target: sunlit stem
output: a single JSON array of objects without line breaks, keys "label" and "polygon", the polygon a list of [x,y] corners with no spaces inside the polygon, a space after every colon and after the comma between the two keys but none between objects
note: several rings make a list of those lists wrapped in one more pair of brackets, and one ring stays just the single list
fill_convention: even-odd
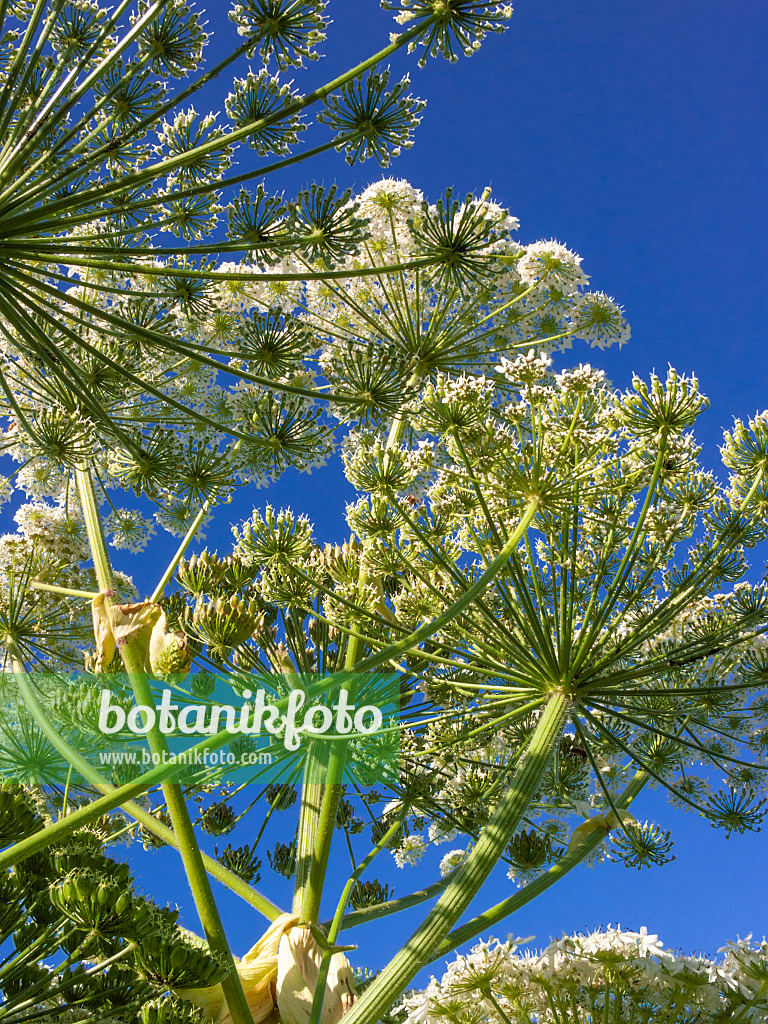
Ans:
[{"label": "sunlit stem", "polygon": [[[206,937],[212,951],[221,956],[230,967],[229,973],[222,983],[222,989],[234,1024],[252,1024],[252,1019],[217,906],[181,788],[178,783],[163,782],[162,790],[174,832],[178,839],[181,858]],[[110,600],[114,600],[114,576],[108,554],[92,480],[88,470],[76,469],[75,478],[98,582],[101,589],[112,593]],[[121,647],[122,659],[133,690],[137,705],[154,708],[154,699],[141,659],[128,642]],[[156,723],[146,734],[151,751],[161,760],[169,755],[168,744]]]},{"label": "sunlit stem", "polygon": [[[302,792],[297,861],[297,875],[293,907],[303,923],[316,924],[319,918],[323,890],[341,793],[347,754],[347,741],[339,740],[331,744],[320,742],[311,744],[307,755],[306,774]],[[356,635],[348,635],[343,671],[352,673],[358,664],[361,648],[360,638]],[[402,412],[393,421],[386,444],[385,455],[400,443],[407,424],[406,415]],[[367,569],[361,555],[360,572],[357,584],[358,597],[362,600],[369,581]],[[409,380],[409,387],[416,381],[416,374]]]},{"label": "sunlit stem", "polygon": [[354,886],[379,854],[397,834],[410,807],[405,803],[395,821],[350,876],[342,892],[328,934],[328,947],[323,952],[310,1013],[309,1024],[320,1020],[329,968],[334,946],[341,928],[345,910]]},{"label": "sunlit stem", "polygon": [[34,580],[30,584],[30,589],[57,594],[63,596],[77,597],[87,600],[92,600],[99,595],[95,593],[76,589],[62,587],[55,585],[42,583]]},{"label": "sunlit stem", "polygon": [[210,502],[205,502],[190,526],[180,545],[149,599],[152,602],[156,602],[163,595],[165,588],[173,576],[184,554],[192,542],[210,507]]},{"label": "sunlit stem", "polygon": [[540,786],[555,747],[559,743],[568,707],[568,699],[560,692],[554,691],[521,757],[508,789],[500,800],[474,846],[452,876],[451,882],[435,905],[401,950],[376,978],[346,1016],[346,1024],[360,1024],[364,1021],[380,1019],[444,940],[447,934],[473,899],[497,862]]}]

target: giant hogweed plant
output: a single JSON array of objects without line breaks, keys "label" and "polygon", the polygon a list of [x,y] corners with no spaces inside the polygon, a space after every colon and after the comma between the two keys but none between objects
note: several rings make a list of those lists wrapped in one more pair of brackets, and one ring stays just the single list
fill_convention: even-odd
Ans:
[{"label": "giant hogweed plant", "polygon": [[[731,474],[725,485],[701,469],[691,429],[706,404],[694,379],[670,374],[617,393],[588,365],[551,373],[549,353],[579,335],[602,347],[627,337],[621,310],[606,295],[587,293],[579,258],[555,242],[519,246],[509,238],[510,218],[486,199],[424,207],[405,183],[385,183],[359,198],[370,236],[339,277],[294,282],[276,305],[257,292],[258,324],[274,332],[282,372],[306,373],[310,358],[329,385],[326,425],[344,424],[341,452],[347,476],[360,495],[345,513],[351,537],[342,546],[319,546],[306,517],[268,507],[237,528],[233,552],[187,557],[187,547],[218,495],[203,491],[195,496],[197,515],[149,601],[122,605],[104,537],[99,483],[86,458],[74,464],[63,504],[23,510],[21,535],[4,539],[6,654],[25,702],[26,731],[71,768],[62,798],[57,781],[44,787],[53,819],[0,855],[7,870],[118,806],[150,836],[179,847],[211,953],[226,971],[219,983],[185,984],[181,995],[212,1019],[262,1020],[277,1006],[282,1021],[381,1019],[423,966],[510,915],[577,865],[602,854],[640,868],[669,859],[671,836],[628,811],[648,783],[732,832],[759,827],[764,773],[765,588],[747,583],[744,552],[765,536],[768,425],[762,416],[726,435],[722,458]],[[122,667],[140,704],[152,701],[150,678],[185,677],[193,660],[229,679],[232,672],[277,673],[288,687],[335,673],[397,672],[402,692],[402,774],[394,785],[345,786],[346,745],[316,743],[307,756],[299,801],[290,786],[186,789],[166,781],[172,769],[161,765],[116,787],[55,730],[30,670],[36,663],[71,665],[71,641],[61,640],[90,600],[97,641],[88,661],[97,688],[100,674]],[[436,899],[403,949],[355,996],[340,932]],[[402,865],[417,859],[429,845],[462,836],[433,885],[397,899],[367,874],[375,857],[390,848]],[[273,923],[251,953],[234,963],[208,877],[224,882]],[[255,888],[260,843],[272,819],[296,806],[295,841],[268,852],[270,865],[296,882],[292,908],[280,908]],[[467,918],[466,911],[499,862],[519,884],[510,897]],[[238,830],[247,845],[203,855],[185,797],[199,797],[199,827],[218,837]],[[337,831],[351,860],[348,882],[337,892],[326,874]],[[314,438],[276,432],[271,449],[292,452],[298,466]],[[71,722],[91,713],[86,682]],[[370,963],[376,956],[362,930],[358,957]],[[232,738],[223,732],[198,745],[213,750]],[[164,736],[150,731],[152,751],[163,753]],[[306,331],[297,355],[289,332]],[[82,568],[84,541],[95,568]],[[119,470],[101,481],[126,483]]]},{"label": "giant hogweed plant", "polygon": [[[303,423],[308,437],[316,415],[304,406],[317,394],[304,378],[298,384],[249,372],[250,351],[229,345],[239,330],[239,318],[211,300],[244,272],[230,264],[214,271],[208,256],[225,250],[245,257],[248,280],[279,291],[296,267],[280,264],[291,254],[321,273],[360,243],[361,227],[346,195],[313,187],[289,205],[259,186],[224,202],[223,189],[261,179],[298,157],[290,152],[313,104],[332,135],[300,158],[331,148],[344,149],[350,162],[373,155],[383,164],[410,143],[422,104],[407,94],[407,79],[388,88],[387,58],[402,46],[455,59],[457,49],[472,54],[488,31],[501,31],[510,8],[472,2],[426,4],[395,17],[410,23],[384,50],[301,97],[281,75],[315,57],[326,27],[322,0],[247,0],[230,11],[244,42],[213,67],[201,65],[206,36],[201,17],[180,0],[120,4],[111,12],[88,2],[42,1],[2,4],[2,146],[0,180],[3,250],[0,307],[3,365],[0,386],[12,423],[6,446],[19,456],[33,493],[64,494],[58,542],[33,542],[31,560],[14,549],[10,580],[8,651],[17,668],[25,659],[19,636],[66,644],[66,632],[54,609],[17,602],[36,562],[75,565],[79,539],[69,514],[69,473],[79,474],[80,500],[87,518],[91,470],[107,450],[127,461],[134,491],[151,491],[172,525],[192,519],[189,509],[204,488],[224,489],[224,462],[211,480],[218,448],[207,436],[220,422],[197,400],[222,370],[253,386],[246,434],[225,410],[225,432],[256,443],[237,468],[245,478],[262,477],[271,463],[259,441],[262,420],[268,452],[276,429]],[[265,66],[236,80],[225,105],[230,124],[220,128],[212,115],[201,117],[185,102],[238,59],[257,55]],[[171,788],[171,820],[191,850],[188,871],[197,871],[211,943],[229,956],[178,791]],[[183,431],[192,482],[190,494],[165,492],[161,472],[177,461],[174,448]],[[265,164],[241,175],[226,175],[239,144],[247,142]],[[241,1023],[249,1016],[239,983],[224,980],[232,1012]],[[49,534],[45,513],[32,508],[28,533]],[[227,241],[206,242],[222,213],[228,217]],[[101,553],[96,559],[99,586],[116,583]],[[158,231],[182,237],[187,244],[156,244],[149,237]],[[122,531],[133,537],[131,517],[114,512]]]},{"label": "giant hogweed plant", "polygon": [[[261,344],[261,356],[270,371],[306,375],[311,358],[335,388],[332,409],[339,420],[379,424],[396,414],[398,435],[404,430],[403,397],[452,367],[476,372],[497,364],[501,353],[533,344],[542,349],[564,344],[579,331],[602,345],[627,334],[619,309],[604,296],[587,294],[579,260],[555,242],[522,247],[509,237],[517,222],[485,198],[429,207],[407,183],[384,182],[359,196],[360,211],[370,226],[359,257],[341,281],[299,283],[270,293],[248,281],[240,283],[239,306],[257,311],[242,328]],[[159,625],[165,669],[186,667],[192,643],[207,643],[207,656],[219,664],[233,652],[241,660],[254,648],[233,651],[254,635],[269,639],[273,608],[255,585],[259,571],[250,561],[231,557],[222,565],[208,557],[179,565],[179,578],[213,596],[184,611],[172,596],[163,613],[153,601],[122,610],[111,608],[118,585],[125,591],[131,582],[114,574],[107,558],[99,507],[109,488],[129,486],[151,498],[183,478],[183,433],[178,424],[166,425],[162,446],[132,463],[120,449],[105,458],[104,444],[88,449],[93,436],[83,431],[66,459],[35,449],[15,421],[9,434],[13,454],[31,470],[19,483],[39,498],[16,513],[21,533],[5,537],[4,560],[8,590],[5,642],[9,667],[70,665],[77,659],[91,623],[80,613],[87,584],[101,590],[94,603],[97,651],[90,663],[98,670],[110,667],[115,638],[139,699],[146,699],[145,654],[135,648],[143,625]],[[159,819],[136,805],[130,805],[145,830],[181,847],[211,947],[225,957],[228,949],[203,872],[207,869],[270,913],[275,909],[242,883],[256,874],[255,849],[226,850],[220,862],[200,857],[179,788],[166,784]],[[43,729],[42,741],[6,753],[33,781],[50,781],[74,753],[45,721],[35,695],[21,676],[31,715]],[[215,460],[197,468],[196,517],[178,555],[152,595],[158,600],[207,509],[227,495],[241,441],[228,448],[214,447]],[[311,432],[293,415],[264,444],[252,429],[246,444],[269,451],[273,473],[287,465],[312,466],[319,432],[316,417]],[[147,544],[147,520],[117,508],[106,521],[115,546],[139,550]],[[232,820],[218,804],[203,815],[203,826],[224,834]],[[82,758],[69,762],[82,778],[106,788]],[[285,671],[285,651],[272,645],[266,665]],[[241,388],[228,394],[227,412],[253,397]],[[362,393],[356,401],[338,402],[339,386]],[[75,704],[74,725],[81,723],[88,710],[82,700]],[[71,803],[76,800],[71,771],[62,782]],[[25,715],[19,725],[25,738],[33,735],[32,723]],[[353,275],[359,269],[376,281],[362,285]],[[161,510],[156,517],[173,531],[180,524],[163,518]],[[90,546],[95,569],[82,568]],[[59,498],[56,508],[38,500],[46,495]],[[274,864],[292,859],[276,849]],[[322,350],[312,349],[312,337],[323,341]],[[163,667],[150,658],[151,668],[162,675]],[[34,760],[43,748],[49,761]],[[28,389],[23,402],[34,401]]]}]

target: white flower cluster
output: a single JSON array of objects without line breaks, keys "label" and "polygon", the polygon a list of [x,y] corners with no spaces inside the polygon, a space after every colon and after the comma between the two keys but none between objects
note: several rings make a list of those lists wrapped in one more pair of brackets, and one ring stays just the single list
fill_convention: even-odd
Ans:
[{"label": "white flower cluster", "polygon": [[400,869],[408,865],[412,866],[418,864],[422,858],[426,850],[426,846],[423,839],[417,835],[413,835],[405,838],[395,852],[394,857],[396,864]]},{"label": "white flower cluster", "polygon": [[[368,380],[400,370],[400,393],[411,375],[442,369],[457,374],[465,364],[473,375],[495,369],[507,376],[522,368],[513,350],[530,350],[527,358],[545,362],[548,351],[570,347],[575,336],[601,348],[626,342],[630,332],[619,306],[604,294],[586,292],[588,278],[581,269],[581,258],[557,242],[539,242],[523,247],[511,237],[519,222],[486,196],[453,206],[449,200],[430,206],[406,180],[386,179],[368,187],[357,198],[357,213],[367,219],[368,240],[351,264],[357,271],[376,266],[385,267],[447,250],[453,232],[462,231],[461,246],[484,260],[482,267],[466,257],[459,289],[447,287],[442,272],[404,271],[307,284],[306,295],[307,321],[317,338],[324,339],[319,365],[332,382],[342,387],[349,378],[352,352],[365,362]],[[425,326],[414,329],[417,315]],[[335,406],[335,414],[343,416],[342,407]]]},{"label": "white flower cluster", "polygon": [[40,545],[48,552],[64,561],[77,565],[88,560],[89,556],[85,526],[78,512],[61,504],[53,505],[38,501],[21,505],[13,516],[23,537]]},{"label": "white flower cluster", "polygon": [[[765,980],[768,967],[768,942],[753,944],[750,937],[722,947],[720,959],[675,955],[644,927],[637,931],[611,928],[555,939],[540,953],[519,949],[514,942],[484,941],[450,964],[440,981],[433,977],[425,990],[408,994],[400,1008],[405,1011],[404,1024],[471,1024],[559,1024],[566,1019],[596,1024],[605,1020],[617,1024],[643,1024],[652,1019],[697,1020],[704,1024],[729,1019],[755,1023],[768,1021],[768,987]],[[674,1006],[675,1017],[664,1016]]]}]

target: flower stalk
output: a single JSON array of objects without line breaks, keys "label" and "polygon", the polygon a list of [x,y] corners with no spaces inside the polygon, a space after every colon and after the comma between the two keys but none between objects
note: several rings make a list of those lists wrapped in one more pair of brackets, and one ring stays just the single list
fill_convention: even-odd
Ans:
[{"label": "flower stalk", "polygon": [[[178,783],[163,782],[161,786],[182,861],[206,938],[212,951],[223,958],[229,967],[229,973],[221,983],[233,1024],[252,1024],[248,1003],[235,965],[182,791]],[[114,576],[108,555],[91,476],[87,470],[76,469],[75,478],[99,586],[114,598]],[[128,642],[121,647],[123,662],[133,690],[137,705],[154,707],[154,698],[144,670],[144,661]],[[151,751],[167,757],[169,753],[167,742],[156,725],[146,734]]]}]

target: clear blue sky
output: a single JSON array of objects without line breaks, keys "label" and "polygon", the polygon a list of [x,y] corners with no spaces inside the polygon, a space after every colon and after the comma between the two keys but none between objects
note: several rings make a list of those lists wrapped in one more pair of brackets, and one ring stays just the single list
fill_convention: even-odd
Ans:
[{"label": "clear blue sky", "polygon": [[[398,58],[395,69],[411,71],[414,93],[429,101],[414,149],[395,162],[389,174],[407,178],[433,200],[450,184],[461,192],[493,186],[494,198],[520,217],[522,242],[554,236],[581,254],[592,284],[624,304],[634,337],[620,354],[575,348],[569,359],[591,361],[604,368],[617,385],[628,385],[632,372],[664,371],[669,361],[681,371],[695,371],[712,403],[698,431],[713,469],[719,462],[716,445],[734,415],[748,416],[768,405],[768,348],[766,344],[766,149],[768,14],[763,0],[520,0],[506,36],[489,38],[478,55],[453,67],[436,60],[419,72],[415,59]],[[767,834],[730,839],[650,794],[635,812],[639,818],[654,817],[674,829],[677,861],[662,868],[640,873],[615,865],[578,871],[496,933],[535,934],[541,944],[561,932],[613,922],[658,932],[667,945],[711,952],[737,934],[768,932],[768,897],[763,884]],[[238,495],[233,505],[221,510],[222,528],[208,531],[212,547],[227,548],[229,522],[245,517],[253,503],[289,504],[311,515],[321,540],[343,539],[341,475],[331,466],[310,478],[289,475],[270,490]],[[393,22],[374,0],[333,0],[326,63],[295,76],[297,85],[339,72],[386,43]],[[372,162],[350,169],[333,153],[319,163],[271,178],[268,186],[291,193],[313,179],[362,188],[381,174]],[[134,861],[148,890],[189,907],[175,853],[163,851]],[[227,898],[235,952],[243,953],[262,930],[256,914]],[[374,946],[354,960],[375,968],[415,921],[388,925]],[[236,38],[223,4],[208,11],[214,51],[222,54]],[[418,870],[400,872],[393,866],[378,876],[394,881],[398,896],[431,880]],[[290,893],[265,869],[262,887],[287,905]],[[223,77],[208,103],[196,99],[197,110],[223,108]],[[155,556],[145,572],[134,573],[142,590],[151,588]],[[500,875],[493,894],[499,899],[511,885]],[[196,929],[194,914],[185,909],[183,922]]]}]

